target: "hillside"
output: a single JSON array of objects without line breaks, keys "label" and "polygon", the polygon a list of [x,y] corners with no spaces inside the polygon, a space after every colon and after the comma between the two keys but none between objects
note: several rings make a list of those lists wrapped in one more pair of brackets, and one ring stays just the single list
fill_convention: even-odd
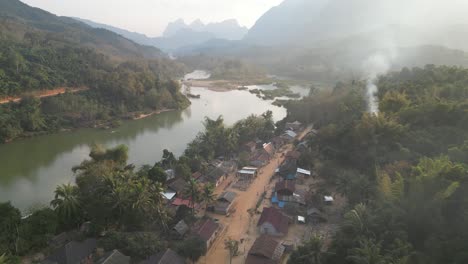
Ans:
[{"label": "hillside", "polygon": [[164,56],[161,51],[153,47],[143,46],[135,43],[113,32],[102,29],[93,28],[71,18],[63,17],[59,17],[43,10],[31,7],[17,0],[0,0],[0,36],[13,40],[20,41],[24,39],[26,33],[32,32],[46,35],[55,41],[79,45],[83,47],[91,48],[114,59],[119,60],[134,58],[159,58]]},{"label": "hillside", "polygon": [[[141,46],[107,30],[101,29],[94,29],[68,18],[60,18],[39,9],[33,8],[14,0],[0,0],[0,100],[12,98],[14,102],[0,105],[0,142],[12,140],[16,138],[80,127],[114,126],[119,118],[130,118],[142,112],[152,112],[167,109],[178,109],[186,107],[190,102],[180,92],[180,85],[172,80],[183,75],[185,71],[184,66],[168,59],[160,57],[160,51],[154,48]],[[68,92],[53,97],[41,96],[50,94],[69,86]],[[14,101],[19,97],[23,99]]]}]

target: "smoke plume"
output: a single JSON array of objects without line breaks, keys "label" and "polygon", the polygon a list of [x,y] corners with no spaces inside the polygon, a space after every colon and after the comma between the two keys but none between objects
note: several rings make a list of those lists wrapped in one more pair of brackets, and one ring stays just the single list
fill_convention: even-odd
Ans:
[{"label": "smoke plume", "polygon": [[367,58],[363,65],[364,72],[366,75],[367,80],[366,93],[366,97],[368,104],[368,111],[373,114],[378,115],[379,109],[379,104],[377,95],[378,89],[376,82],[378,81],[378,77],[386,73],[390,70],[392,66],[392,62],[396,57],[396,49],[388,49],[386,50],[375,53]]}]

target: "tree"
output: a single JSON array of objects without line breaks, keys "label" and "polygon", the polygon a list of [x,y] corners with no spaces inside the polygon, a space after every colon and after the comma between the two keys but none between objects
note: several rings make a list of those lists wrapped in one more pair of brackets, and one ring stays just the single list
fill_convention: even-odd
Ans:
[{"label": "tree", "polygon": [[199,185],[195,179],[191,178],[188,182],[188,183],[185,190],[184,191],[184,196],[189,198],[190,200],[190,206],[192,210],[192,214],[194,217],[195,213],[195,203],[199,202],[201,198],[200,188]]},{"label": "tree", "polygon": [[230,237],[229,239],[225,241],[225,249],[229,249],[230,263],[232,263],[232,259],[233,257],[238,255],[239,253],[239,241],[235,240],[232,240]]},{"label": "tree", "polygon": [[70,224],[78,224],[81,212],[81,203],[78,196],[78,187],[70,184],[63,184],[56,187],[54,199],[51,201],[51,205],[57,213],[60,218],[65,224],[67,227]]},{"label": "tree", "polygon": [[18,252],[18,229],[21,222],[21,215],[20,211],[16,208],[12,206],[10,202],[0,203],[0,252],[8,254],[8,253],[15,254]]},{"label": "tree", "polygon": [[355,264],[384,264],[388,263],[383,255],[381,255],[381,247],[380,243],[375,243],[375,241],[365,239],[367,240],[361,240],[358,247],[351,250],[351,254],[348,256],[348,260]]},{"label": "tree", "polygon": [[180,243],[177,248],[177,252],[182,256],[189,259],[193,262],[197,261],[201,256],[205,255],[207,250],[205,241],[204,241],[200,238],[197,236],[193,236],[189,238]]},{"label": "tree", "polygon": [[167,179],[167,176],[164,170],[164,169],[157,165],[154,165],[148,172],[148,178],[154,182],[158,182],[164,185]]},{"label": "tree", "polygon": [[166,149],[164,149],[163,152],[163,156],[161,162],[163,168],[168,169],[173,168],[173,167],[176,163],[177,160],[176,159],[173,153]]},{"label": "tree", "polygon": [[292,253],[290,259],[288,260],[288,264],[319,264],[323,263],[322,261],[324,253],[322,249],[323,245],[323,242],[321,238],[317,236],[313,236],[309,241],[307,241],[304,245],[300,246],[297,250]]},{"label": "tree", "polygon": [[208,183],[203,187],[203,191],[201,195],[201,200],[207,205],[211,203],[215,200],[215,197],[214,192],[215,188],[214,184],[210,183]]}]

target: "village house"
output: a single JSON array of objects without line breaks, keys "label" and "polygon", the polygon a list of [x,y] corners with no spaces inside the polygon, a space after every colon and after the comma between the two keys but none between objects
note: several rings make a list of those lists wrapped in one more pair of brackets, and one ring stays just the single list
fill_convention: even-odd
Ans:
[{"label": "village house", "polygon": [[206,244],[206,248],[209,249],[212,244],[221,230],[221,226],[220,225],[209,218],[205,218],[200,220],[196,223],[194,225],[192,228],[192,233],[197,236],[201,238]]},{"label": "village house", "polygon": [[177,208],[181,206],[185,206],[191,209],[194,209],[196,210],[202,207],[201,206],[199,203],[192,203],[191,199],[188,199],[177,197],[172,201],[171,205]]},{"label": "village house", "polygon": [[237,172],[237,175],[240,180],[246,181],[250,181],[254,179],[257,175],[257,168],[253,167],[243,167],[242,169]]},{"label": "village house", "polygon": [[307,211],[307,221],[313,224],[317,224],[321,222],[326,222],[328,218],[327,216],[318,209],[316,208],[309,208]]},{"label": "village house", "polygon": [[99,259],[96,263],[97,264],[130,264],[130,257],[128,256],[123,255],[120,251],[116,250],[112,250],[114,251],[109,252]]},{"label": "village house", "polygon": [[97,239],[87,239],[81,242],[76,241],[72,241],[66,244],[55,251],[48,257],[46,259],[42,264],[92,264],[93,260],[92,258],[95,251],[97,247]]},{"label": "village house", "polygon": [[166,250],[157,254],[151,256],[146,260],[140,263],[141,264],[185,264],[186,262],[184,258],[179,255],[174,251],[170,249],[166,249]]},{"label": "village house", "polygon": [[273,237],[266,235],[262,235],[256,239],[247,256],[245,264],[278,264],[281,260],[285,250],[285,248],[280,242],[276,241]]},{"label": "village house", "polygon": [[302,153],[306,152],[309,148],[309,145],[307,141],[303,141],[301,142],[296,146],[296,150]]},{"label": "village house", "polygon": [[189,226],[186,224],[184,220],[180,220],[172,229],[179,237],[183,237],[189,230]]},{"label": "village house", "polygon": [[293,131],[297,131],[296,132],[301,130],[302,128],[302,123],[299,122],[299,121],[296,121],[292,122],[287,122],[285,126],[285,128]]},{"label": "village house", "polygon": [[285,181],[280,181],[275,184],[275,195],[279,201],[290,202],[294,202],[294,194],[296,190],[296,185],[295,181],[287,180],[283,180]]},{"label": "village house", "polygon": [[296,178],[303,179],[303,178],[310,177],[311,175],[311,171],[300,168],[297,168],[296,173]]},{"label": "village house", "polygon": [[262,167],[266,165],[274,156],[276,150],[275,150],[274,146],[271,142],[269,143],[265,143],[261,149],[259,149],[251,156],[250,161],[250,165],[253,166],[258,167]]},{"label": "village house", "polygon": [[298,134],[291,130],[286,130],[284,134],[281,136],[285,141],[290,143],[294,141],[296,139],[297,135]]},{"label": "village house", "polygon": [[268,208],[264,208],[258,223],[257,226],[261,234],[276,236],[284,236],[287,234],[289,225],[289,218],[281,213],[278,209],[272,207]]},{"label": "village house", "polygon": [[230,212],[229,211],[232,206],[237,194],[233,192],[223,192],[217,199],[213,205],[208,207],[207,209],[214,212],[218,214],[226,215]]}]

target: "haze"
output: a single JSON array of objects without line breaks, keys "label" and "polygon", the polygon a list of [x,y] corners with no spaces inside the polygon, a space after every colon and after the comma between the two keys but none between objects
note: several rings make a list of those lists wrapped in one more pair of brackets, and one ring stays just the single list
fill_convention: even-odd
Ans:
[{"label": "haze", "polygon": [[209,0],[136,0],[129,1],[125,0],[82,0],[78,1],[72,0],[23,0],[24,3],[40,8],[61,16],[79,17],[127,29],[133,31],[146,34],[149,36],[160,36],[168,23],[180,18],[184,19],[187,22],[191,22],[196,19],[200,19],[206,23],[220,21],[233,18],[238,20],[241,25],[251,27],[259,17],[271,7],[281,3],[281,0],[241,0],[231,1]]}]

